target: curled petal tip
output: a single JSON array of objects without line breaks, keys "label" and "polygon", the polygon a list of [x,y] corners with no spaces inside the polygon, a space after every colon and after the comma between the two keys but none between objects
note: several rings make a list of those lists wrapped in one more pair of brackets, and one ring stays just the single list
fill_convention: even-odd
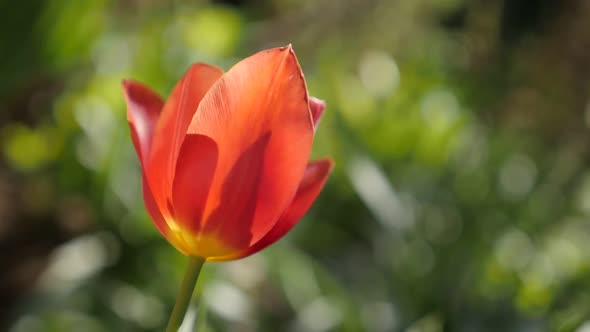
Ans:
[{"label": "curled petal tip", "polygon": [[316,129],[326,107],[326,102],[320,99],[310,96],[309,99],[310,110],[313,121],[314,127],[314,129]]},{"label": "curled petal tip", "polygon": [[310,103],[315,105],[314,106],[314,107],[321,108],[321,110],[325,109],[326,105],[326,103],[325,101],[315,97],[311,96],[310,97]]},{"label": "curled petal tip", "polygon": [[[126,95],[127,95],[131,94],[135,92],[140,93],[144,91],[137,91],[140,90],[148,90],[147,86],[143,85],[143,84],[131,79],[124,79],[122,80],[121,81],[121,85]],[[154,91],[153,95],[154,94],[158,95]]]},{"label": "curled petal tip", "polygon": [[146,103],[153,102],[157,100],[159,105],[163,103],[163,102],[157,93],[154,92],[141,83],[130,79],[125,79],[121,81],[122,88],[127,99],[128,107],[131,102],[139,103],[142,106],[147,106]]},{"label": "curled petal tip", "polygon": [[129,79],[124,79],[121,81],[121,85],[123,89],[125,94],[128,94],[133,84],[133,81]]},{"label": "curled petal tip", "polygon": [[149,154],[155,125],[158,120],[161,108],[163,107],[163,101],[156,93],[140,83],[130,80],[123,80],[122,84],[127,106],[127,119],[131,127],[132,138],[142,165],[145,166],[146,158]]},{"label": "curled petal tip", "polygon": [[280,47],[276,48],[281,52],[287,52],[292,55],[295,55],[292,44],[290,43],[285,46]]}]

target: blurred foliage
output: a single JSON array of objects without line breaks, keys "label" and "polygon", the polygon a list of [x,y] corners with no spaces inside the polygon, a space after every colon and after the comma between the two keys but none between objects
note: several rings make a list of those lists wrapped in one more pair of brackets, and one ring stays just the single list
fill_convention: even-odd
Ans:
[{"label": "blurred foliage", "polygon": [[144,211],[140,191],[139,169],[129,136],[120,81],[130,77],[146,83],[165,96],[190,63],[202,60],[225,68],[260,49],[293,43],[313,94],[329,103],[314,145],[314,157],[334,156],[338,167],[312,210],[286,238],[262,253],[240,261],[207,265],[197,288],[200,310],[188,312],[201,331],[396,331],[419,332],[458,331],[590,331],[590,101],[590,6],[587,1],[515,0],[430,0],[408,1],[367,0],[161,1],[152,0],[16,1],[0,0],[0,301],[0,329],[11,331],[161,331],[173,303],[186,260],[160,237]]}]

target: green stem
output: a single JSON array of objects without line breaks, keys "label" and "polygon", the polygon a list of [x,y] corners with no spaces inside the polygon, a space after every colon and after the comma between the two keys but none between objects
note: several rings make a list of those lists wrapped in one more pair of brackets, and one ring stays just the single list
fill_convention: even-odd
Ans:
[{"label": "green stem", "polygon": [[205,261],[203,258],[190,256],[188,266],[183,279],[179,292],[166,329],[166,332],[177,332],[182,323],[192,296],[195,285],[202,267]]}]

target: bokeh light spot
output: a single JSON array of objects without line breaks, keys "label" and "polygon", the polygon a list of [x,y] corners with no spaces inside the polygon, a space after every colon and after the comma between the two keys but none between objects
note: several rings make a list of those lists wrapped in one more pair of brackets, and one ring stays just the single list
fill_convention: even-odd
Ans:
[{"label": "bokeh light spot", "polygon": [[367,51],[361,58],[359,66],[359,77],[365,89],[372,95],[376,97],[387,97],[394,94],[400,83],[400,71],[395,61],[391,55],[385,52],[377,50],[370,51]]}]

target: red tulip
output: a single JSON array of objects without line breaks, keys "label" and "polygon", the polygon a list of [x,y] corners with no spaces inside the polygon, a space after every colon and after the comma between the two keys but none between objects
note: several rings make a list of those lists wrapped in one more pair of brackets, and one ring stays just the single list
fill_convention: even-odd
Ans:
[{"label": "red tulip", "polygon": [[144,85],[133,81],[123,82],[133,142],[140,161],[143,175],[143,194],[146,207],[156,227],[171,244],[186,255],[202,257],[208,261],[221,261],[241,258],[259,251],[283,237],[309,209],[323,187],[334,163],[327,159],[308,163],[315,129],[325,107],[322,101],[309,96],[301,69],[291,46],[262,51],[242,61],[225,73],[217,67],[201,63],[194,64],[176,85],[166,102]]}]

